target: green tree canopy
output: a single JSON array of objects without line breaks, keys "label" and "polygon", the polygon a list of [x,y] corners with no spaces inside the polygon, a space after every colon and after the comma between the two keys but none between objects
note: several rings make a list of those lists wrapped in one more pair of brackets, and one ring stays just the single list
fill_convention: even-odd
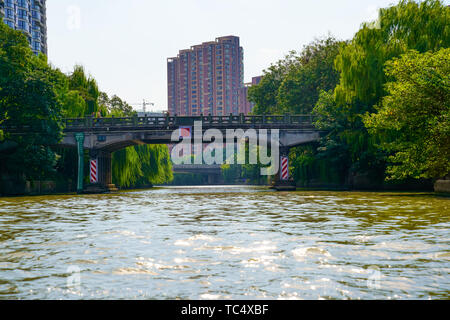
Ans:
[{"label": "green tree canopy", "polygon": [[336,101],[341,104],[358,102],[363,113],[375,105],[384,94],[384,84],[387,80],[383,70],[385,62],[411,49],[421,52],[433,51],[450,46],[450,8],[437,0],[426,0],[419,3],[411,0],[402,0],[397,5],[386,8],[380,9],[378,19],[373,22],[363,24],[349,44],[342,47],[336,61],[336,67],[340,74],[340,81],[335,91]]},{"label": "green tree canopy", "polygon": [[13,135],[8,132],[4,132],[4,139],[15,142],[19,146],[14,153],[1,157],[1,171],[4,172],[24,174],[29,177],[40,177],[53,171],[56,158],[55,154],[49,146],[58,143],[62,137],[61,106],[57,93],[59,76],[58,71],[50,67],[44,55],[36,56],[32,53],[26,38],[21,32],[13,30],[4,24],[0,22],[0,122],[6,122],[16,125],[33,126],[33,130],[21,135]]},{"label": "green tree canopy", "polygon": [[375,112],[374,106],[380,103],[381,99],[387,94],[385,84],[389,79],[390,75],[385,73],[384,68],[386,62],[412,49],[422,52],[437,50],[442,47],[449,47],[450,43],[449,33],[450,9],[440,1],[434,0],[427,0],[419,3],[409,0],[402,0],[396,5],[380,10],[378,19],[371,23],[365,23],[348,44],[342,46],[336,59],[335,64],[340,76],[339,82],[334,91],[324,92],[320,95],[319,99],[313,111],[317,118],[316,126],[321,129],[328,130],[329,134],[323,139],[319,148],[320,156],[331,158],[338,156],[343,159],[349,159],[348,167],[351,173],[369,174],[373,180],[379,179],[383,180],[386,163],[386,149],[377,148],[382,137],[374,134],[369,135],[362,118],[366,112]]},{"label": "green tree canopy", "polygon": [[291,113],[295,114],[306,113],[310,113],[314,106],[317,100],[321,90],[329,90],[334,89],[339,80],[339,75],[334,66],[334,61],[339,51],[340,47],[343,43],[330,36],[323,39],[318,39],[303,48],[301,52],[292,51],[283,59],[272,65],[266,70],[260,84],[253,86],[249,89],[249,100],[255,102],[254,114],[278,114]]},{"label": "green tree canopy", "polygon": [[[36,56],[32,53],[26,38],[21,32],[14,30],[0,22],[0,125],[7,123],[17,126],[32,126],[32,130],[24,134],[14,135],[10,132],[0,131],[0,170],[2,174],[29,179],[53,179],[57,169],[58,175],[68,178],[75,176],[76,171],[75,150],[57,148],[51,149],[62,139],[63,117],[82,117],[96,114],[100,111],[103,116],[132,116],[134,112],[130,105],[116,96],[110,97],[99,91],[95,78],[87,76],[83,66],[75,66],[73,72],[67,75],[49,65],[44,55]],[[151,183],[163,183],[172,179],[172,171],[167,146],[139,146],[125,149],[115,154],[113,160],[114,177],[121,186],[145,185]]]},{"label": "green tree canopy", "polygon": [[116,117],[125,116],[131,116],[136,113],[133,109],[131,105],[124,101],[120,98],[114,94],[110,99],[105,92],[100,92],[99,97],[99,106],[105,114],[112,116],[118,116]]},{"label": "green tree canopy", "polygon": [[275,114],[283,112],[278,102],[278,91],[285,77],[292,66],[299,62],[295,51],[291,51],[284,59],[280,60],[275,64],[270,66],[267,71],[265,69],[261,82],[257,85],[249,88],[249,100],[256,104],[253,110],[253,114]]},{"label": "green tree canopy", "polygon": [[339,76],[338,72],[334,69],[334,61],[339,51],[340,45],[343,44],[332,37],[317,40],[305,47],[298,57],[298,63],[292,64],[278,89],[277,99],[282,111],[294,114],[307,114],[311,112],[319,96],[321,90],[327,91],[335,88],[338,82]]},{"label": "green tree canopy", "polygon": [[382,147],[390,153],[390,164],[387,170],[390,179],[402,179],[407,177],[420,178],[437,178],[445,176],[450,173],[450,49],[446,48],[433,53],[429,52],[420,55],[417,51],[409,52],[401,57],[388,62],[386,66],[386,75],[393,80],[386,84],[387,95],[383,100],[376,113],[366,115],[365,122],[371,134],[382,138]]},{"label": "green tree canopy", "polygon": [[85,116],[91,115],[96,113],[99,111],[98,100],[100,94],[96,80],[92,76],[87,76],[83,66],[76,65],[73,72],[68,76],[69,82],[69,90],[73,92],[77,92],[78,96],[82,97],[85,103],[85,109],[82,115]]}]

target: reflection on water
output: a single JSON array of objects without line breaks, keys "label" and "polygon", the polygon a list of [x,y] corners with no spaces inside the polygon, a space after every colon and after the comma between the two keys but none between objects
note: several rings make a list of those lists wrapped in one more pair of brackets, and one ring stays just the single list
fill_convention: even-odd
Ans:
[{"label": "reflection on water", "polygon": [[393,193],[313,192],[277,193],[255,187],[191,187],[187,188],[166,188],[106,195],[80,196],[54,196],[0,199],[0,299],[238,299],[369,299],[450,298],[450,199],[427,194]]}]

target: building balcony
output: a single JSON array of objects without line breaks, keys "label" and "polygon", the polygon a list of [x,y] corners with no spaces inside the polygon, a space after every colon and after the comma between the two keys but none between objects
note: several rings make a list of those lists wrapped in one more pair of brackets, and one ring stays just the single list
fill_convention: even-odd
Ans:
[{"label": "building balcony", "polygon": [[19,30],[23,32],[27,37],[28,38],[32,39],[31,38],[32,36],[30,30],[28,29],[23,29],[19,27],[17,30]]},{"label": "building balcony", "polygon": [[41,15],[40,10],[33,9],[31,12],[32,14],[32,18],[35,19],[39,19],[39,20],[41,19]]},{"label": "building balcony", "polygon": [[36,24],[36,27],[41,27],[42,25],[42,24],[41,20],[36,18],[32,18],[33,24],[33,28]]},{"label": "building balcony", "polygon": [[0,0],[0,2],[3,2],[6,9],[7,8],[14,9],[14,4],[13,0]]},{"label": "building balcony", "polygon": [[43,6],[43,2],[40,0],[34,0],[34,4],[37,6],[42,8]]},{"label": "building balcony", "polygon": [[22,9],[28,11],[30,10],[30,6],[28,2],[26,2],[26,1],[22,3],[20,2],[17,3],[17,8]]},{"label": "building balcony", "polygon": [[13,19],[4,18],[3,21],[4,23],[10,27],[10,28],[15,29],[15,23]]}]

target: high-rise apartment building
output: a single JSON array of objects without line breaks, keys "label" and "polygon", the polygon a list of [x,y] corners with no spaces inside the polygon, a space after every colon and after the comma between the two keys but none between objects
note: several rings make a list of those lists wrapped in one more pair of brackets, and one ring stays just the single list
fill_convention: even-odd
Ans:
[{"label": "high-rise apartment building", "polygon": [[241,113],[248,114],[251,112],[255,104],[249,101],[248,98],[248,89],[253,86],[257,85],[261,82],[262,76],[256,76],[258,77],[253,77],[251,82],[247,83],[245,83],[243,87],[239,90],[239,109]]},{"label": "high-rise apartment building", "polygon": [[12,28],[23,32],[26,36],[34,53],[37,54],[40,52],[47,54],[47,38],[46,15],[46,0],[0,0],[0,15],[4,22]]},{"label": "high-rise apartment building", "polygon": [[177,57],[169,58],[167,63],[168,75],[168,109],[170,114],[185,115],[195,115],[206,114],[217,115],[238,114],[243,111],[239,109],[239,92],[243,85],[244,68],[243,63],[243,49],[240,45],[239,37],[234,36],[218,37],[215,41],[193,46],[189,49],[181,50]]}]

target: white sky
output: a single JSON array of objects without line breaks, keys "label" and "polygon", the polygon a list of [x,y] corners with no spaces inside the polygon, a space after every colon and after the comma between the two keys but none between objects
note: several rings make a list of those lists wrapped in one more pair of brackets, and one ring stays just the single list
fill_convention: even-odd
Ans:
[{"label": "white sky", "polygon": [[139,103],[144,99],[156,103],[155,109],[167,109],[167,71],[166,58],[177,55],[179,50],[226,35],[239,36],[244,50],[245,82],[249,81],[252,76],[256,76],[291,50],[298,50],[316,38],[324,36],[329,32],[340,39],[350,39],[358,29],[362,22],[375,19],[377,8],[398,2],[395,0],[157,0],[47,0],[48,52],[50,63],[68,73],[75,64],[82,64],[97,80],[101,90],[111,95],[116,94],[129,103]]}]

